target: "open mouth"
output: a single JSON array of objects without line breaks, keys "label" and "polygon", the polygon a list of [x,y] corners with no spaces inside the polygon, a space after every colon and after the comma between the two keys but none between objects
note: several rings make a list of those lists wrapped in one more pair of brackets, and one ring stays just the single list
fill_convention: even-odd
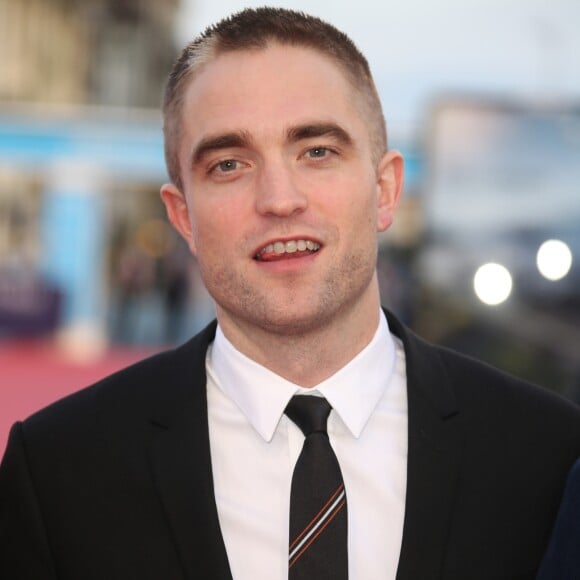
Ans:
[{"label": "open mouth", "polygon": [[280,241],[270,244],[261,249],[253,258],[258,261],[274,261],[297,258],[312,254],[318,252],[321,246],[318,242],[306,239],[299,239],[297,240],[289,240],[284,242]]}]

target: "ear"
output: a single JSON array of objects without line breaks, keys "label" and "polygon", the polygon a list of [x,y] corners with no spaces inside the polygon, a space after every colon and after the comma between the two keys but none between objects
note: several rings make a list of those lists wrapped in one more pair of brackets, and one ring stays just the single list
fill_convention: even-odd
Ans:
[{"label": "ear", "polygon": [[194,235],[193,226],[185,196],[174,184],[169,183],[162,186],[160,192],[161,197],[165,206],[168,218],[175,229],[186,241],[192,253],[196,254],[196,249],[194,241]]},{"label": "ear", "polygon": [[404,165],[402,154],[395,150],[388,150],[379,163],[377,171],[377,187],[378,201],[377,224],[377,231],[382,232],[389,228],[393,221],[394,216],[401,194],[403,185]]}]

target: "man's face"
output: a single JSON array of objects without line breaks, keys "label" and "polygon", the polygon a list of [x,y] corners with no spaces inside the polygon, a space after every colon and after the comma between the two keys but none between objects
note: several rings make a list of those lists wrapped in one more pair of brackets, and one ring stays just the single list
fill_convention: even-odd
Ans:
[{"label": "man's face", "polygon": [[329,59],[310,49],[273,44],[266,49],[226,53],[203,67],[186,91],[183,113],[183,136],[179,152],[183,192],[170,185],[163,186],[162,195],[170,218],[197,257],[205,284],[216,301],[220,323],[248,330],[253,327],[285,334],[300,334],[355,310],[368,307],[375,295],[373,288],[376,259],[376,233],[389,227],[400,190],[402,163],[397,152],[387,153],[377,168],[373,166],[368,124],[361,116],[359,98],[338,66]]}]

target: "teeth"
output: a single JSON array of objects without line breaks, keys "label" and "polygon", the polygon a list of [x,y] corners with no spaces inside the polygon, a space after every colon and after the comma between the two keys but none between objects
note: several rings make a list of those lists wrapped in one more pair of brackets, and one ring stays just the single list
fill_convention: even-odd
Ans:
[{"label": "teeth", "polygon": [[319,244],[310,240],[299,239],[301,240],[292,240],[285,242],[276,242],[273,244],[269,244],[262,249],[259,253],[258,256],[269,253],[274,253],[279,255],[285,253],[294,253],[298,251],[316,251],[320,248],[320,244]]}]

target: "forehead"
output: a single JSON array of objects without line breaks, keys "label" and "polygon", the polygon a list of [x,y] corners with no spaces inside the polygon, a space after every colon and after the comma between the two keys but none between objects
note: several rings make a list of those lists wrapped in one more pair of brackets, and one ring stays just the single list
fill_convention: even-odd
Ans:
[{"label": "forehead", "polygon": [[324,118],[338,123],[363,124],[358,103],[358,95],[342,67],[329,57],[307,47],[272,44],[263,49],[255,49],[223,53],[213,58],[194,73],[185,93],[182,121],[185,135],[204,137],[208,132],[237,129],[251,131],[271,126]]}]

